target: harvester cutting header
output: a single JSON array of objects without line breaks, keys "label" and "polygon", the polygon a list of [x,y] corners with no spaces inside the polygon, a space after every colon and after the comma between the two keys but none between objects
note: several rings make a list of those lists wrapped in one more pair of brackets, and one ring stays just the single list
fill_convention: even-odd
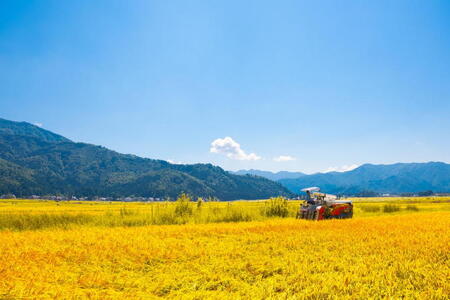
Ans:
[{"label": "harvester cutting header", "polygon": [[320,193],[320,187],[311,187],[300,190],[306,193],[306,199],[301,205],[298,213],[296,218],[305,219],[316,220],[331,219],[335,218],[337,219],[352,218],[353,214],[353,206],[352,201],[338,201],[337,196],[323,193]]}]

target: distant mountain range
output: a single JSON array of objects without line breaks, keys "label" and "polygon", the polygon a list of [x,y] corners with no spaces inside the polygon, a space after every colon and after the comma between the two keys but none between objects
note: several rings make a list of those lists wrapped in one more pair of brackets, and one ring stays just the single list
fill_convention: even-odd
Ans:
[{"label": "distant mountain range", "polygon": [[249,169],[251,170],[242,170],[234,171],[236,172],[230,171],[230,172],[237,175],[246,175],[246,174],[264,177],[271,180],[276,181],[283,179],[292,179],[301,177],[306,175],[306,174],[299,172],[280,171],[280,172],[260,171],[262,170]]},{"label": "distant mountain range", "polygon": [[436,192],[450,192],[450,165],[442,162],[416,163],[402,163],[387,165],[378,165],[366,164],[348,172],[333,172],[308,175],[298,172],[271,172],[256,170],[242,170],[235,172],[227,172],[219,167],[208,164],[178,165],[161,160],[150,159],[118,153],[100,146],[74,142],[62,136],[25,122],[16,122],[0,119],[0,194],[14,193],[18,196],[43,195],[105,196],[118,197],[134,196],[149,197],[176,197],[183,191],[194,196],[217,197],[222,200],[247,199],[260,199],[279,195],[292,196],[304,187],[318,186],[327,193],[352,195],[369,191],[379,193],[414,193],[429,190]]},{"label": "distant mountain range", "polygon": [[343,194],[352,195],[365,192],[388,193],[415,193],[430,190],[436,192],[450,192],[450,165],[442,162],[429,162],[427,163],[399,163],[387,165],[381,165],[365,164],[353,170],[345,172],[338,172],[320,173],[302,176],[294,179],[288,178],[277,180],[282,184],[293,192],[298,193],[302,188],[312,186],[319,186],[323,191],[334,194]]},{"label": "distant mountain range", "polygon": [[178,165],[161,160],[148,159],[132,155],[121,154],[100,146],[74,142],[62,136],[25,122],[16,122],[0,119],[0,194],[12,193],[18,196],[43,195],[54,195],[58,194],[90,197],[95,196],[121,197],[128,196],[157,197],[176,197],[183,191],[194,196],[217,197],[221,200],[248,199],[260,199],[278,195],[292,196],[291,192],[278,183],[261,177],[250,175],[242,176],[228,173],[219,167],[208,164]]}]

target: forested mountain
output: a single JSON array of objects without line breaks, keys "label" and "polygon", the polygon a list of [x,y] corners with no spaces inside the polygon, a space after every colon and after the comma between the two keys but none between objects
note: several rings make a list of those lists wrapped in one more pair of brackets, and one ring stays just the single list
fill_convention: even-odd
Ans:
[{"label": "forested mountain", "polygon": [[[0,119],[0,194],[12,193],[20,196],[57,194],[81,196],[104,196],[121,197],[130,195],[148,197],[175,197],[184,191],[195,196],[215,196],[222,200],[245,199],[256,199],[279,195],[291,196],[302,188],[310,186],[319,186],[326,192],[338,194],[356,194],[367,191],[382,193],[412,193],[429,190],[436,192],[450,192],[450,165],[441,162],[419,163],[401,163],[389,165],[378,165],[366,164],[347,172],[320,173],[308,175],[298,172],[281,172],[275,173],[256,170],[241,170],[232,174],[210,164],[179,165],[160,160],[143,158],[132,155],[121,154],[103,147],[82,143],[75,143],[64,137],[25,122],[16,122]],[[265,178],[278,180],[278,184]],[[252,174],[242,176],[236,174]]]},{"label": "forested mountain", "polygon": [[271,180],[277,181],[283,179],[289,179],[298,178],[306,175],[306,174],[299,172],[294,172],[284,171],[274,172],[251,169],[248,169],[250,170],[239,170],[231,173],[238,175],[246,175],[246,174],[259,176],[264,177]]},{"label": "forested mountain", "polygon": [[214,196],[222,200],[245,199],[257,199],[280,195],[291,196],[290,192],[280,184],[261,177],[247,175],[241,176],[228,173],[219,167],[208,164],[180,165],[171,164],[165,161],[143,158],[132,155],[121,154],[103,147],[82,143],[76,143],[56,134],[25,122],[16,122],[0,119],[0,194],[12,193],[21,196],[55,194],[82,196],[104,196],[121,197],[130,195],[148,197],[177,197],[182,191],[195,196]]},{"label": "forested mountain", "polygon": [[323,191],[336,194],[356,194],[369,191],[380,193],[415,193],[423,191],[431,190],[435,192],[450,192],[450,165],[442,162],[430,162],[426,163],[400,163],[388,165],[381,165],[365,164],[353,170],[345,172],[341,172],[319,173],[311,175],[307,175],[296,179],[283,179],[278,181],[292,191],[297,192],[302,188],[312,186],[317,186],[321,187]]}]

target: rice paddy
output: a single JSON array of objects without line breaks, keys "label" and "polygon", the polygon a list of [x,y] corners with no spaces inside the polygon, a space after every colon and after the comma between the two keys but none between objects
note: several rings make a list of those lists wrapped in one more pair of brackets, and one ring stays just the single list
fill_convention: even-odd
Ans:
[{"label": "rice paddy", "polygon": [[382,298],[447,299],[450,292],[450,198],[385,199],[355,199],[355,217],[349,220],[307,221],[294,218],[299,201],[288,201],[286,218],[270,215],[268,201],[208,202],[189,202],[184,213],[180,213],[176,203],[141,203],[63,202],[23,200],[0,200],[0,298],[5,299],[126,299],[180,298],[185,299],[378,299]]}]

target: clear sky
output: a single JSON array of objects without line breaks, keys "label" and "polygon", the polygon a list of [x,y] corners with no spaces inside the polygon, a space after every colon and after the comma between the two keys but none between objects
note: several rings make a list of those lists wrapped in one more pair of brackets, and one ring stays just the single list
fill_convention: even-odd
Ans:
[{"label": "clear sky", "polygon": [[102,145],[120,152],[187,163],[210,162],[229,170],[247,168],[312,172],[336,169],[347,169],[367,162],[378,163],[439,161],[450,162],[450,1],[296,1],[137,1],[87,0],[61,1],[1,0],[0,5],[0,117],[38,124],[73,140]]}]

